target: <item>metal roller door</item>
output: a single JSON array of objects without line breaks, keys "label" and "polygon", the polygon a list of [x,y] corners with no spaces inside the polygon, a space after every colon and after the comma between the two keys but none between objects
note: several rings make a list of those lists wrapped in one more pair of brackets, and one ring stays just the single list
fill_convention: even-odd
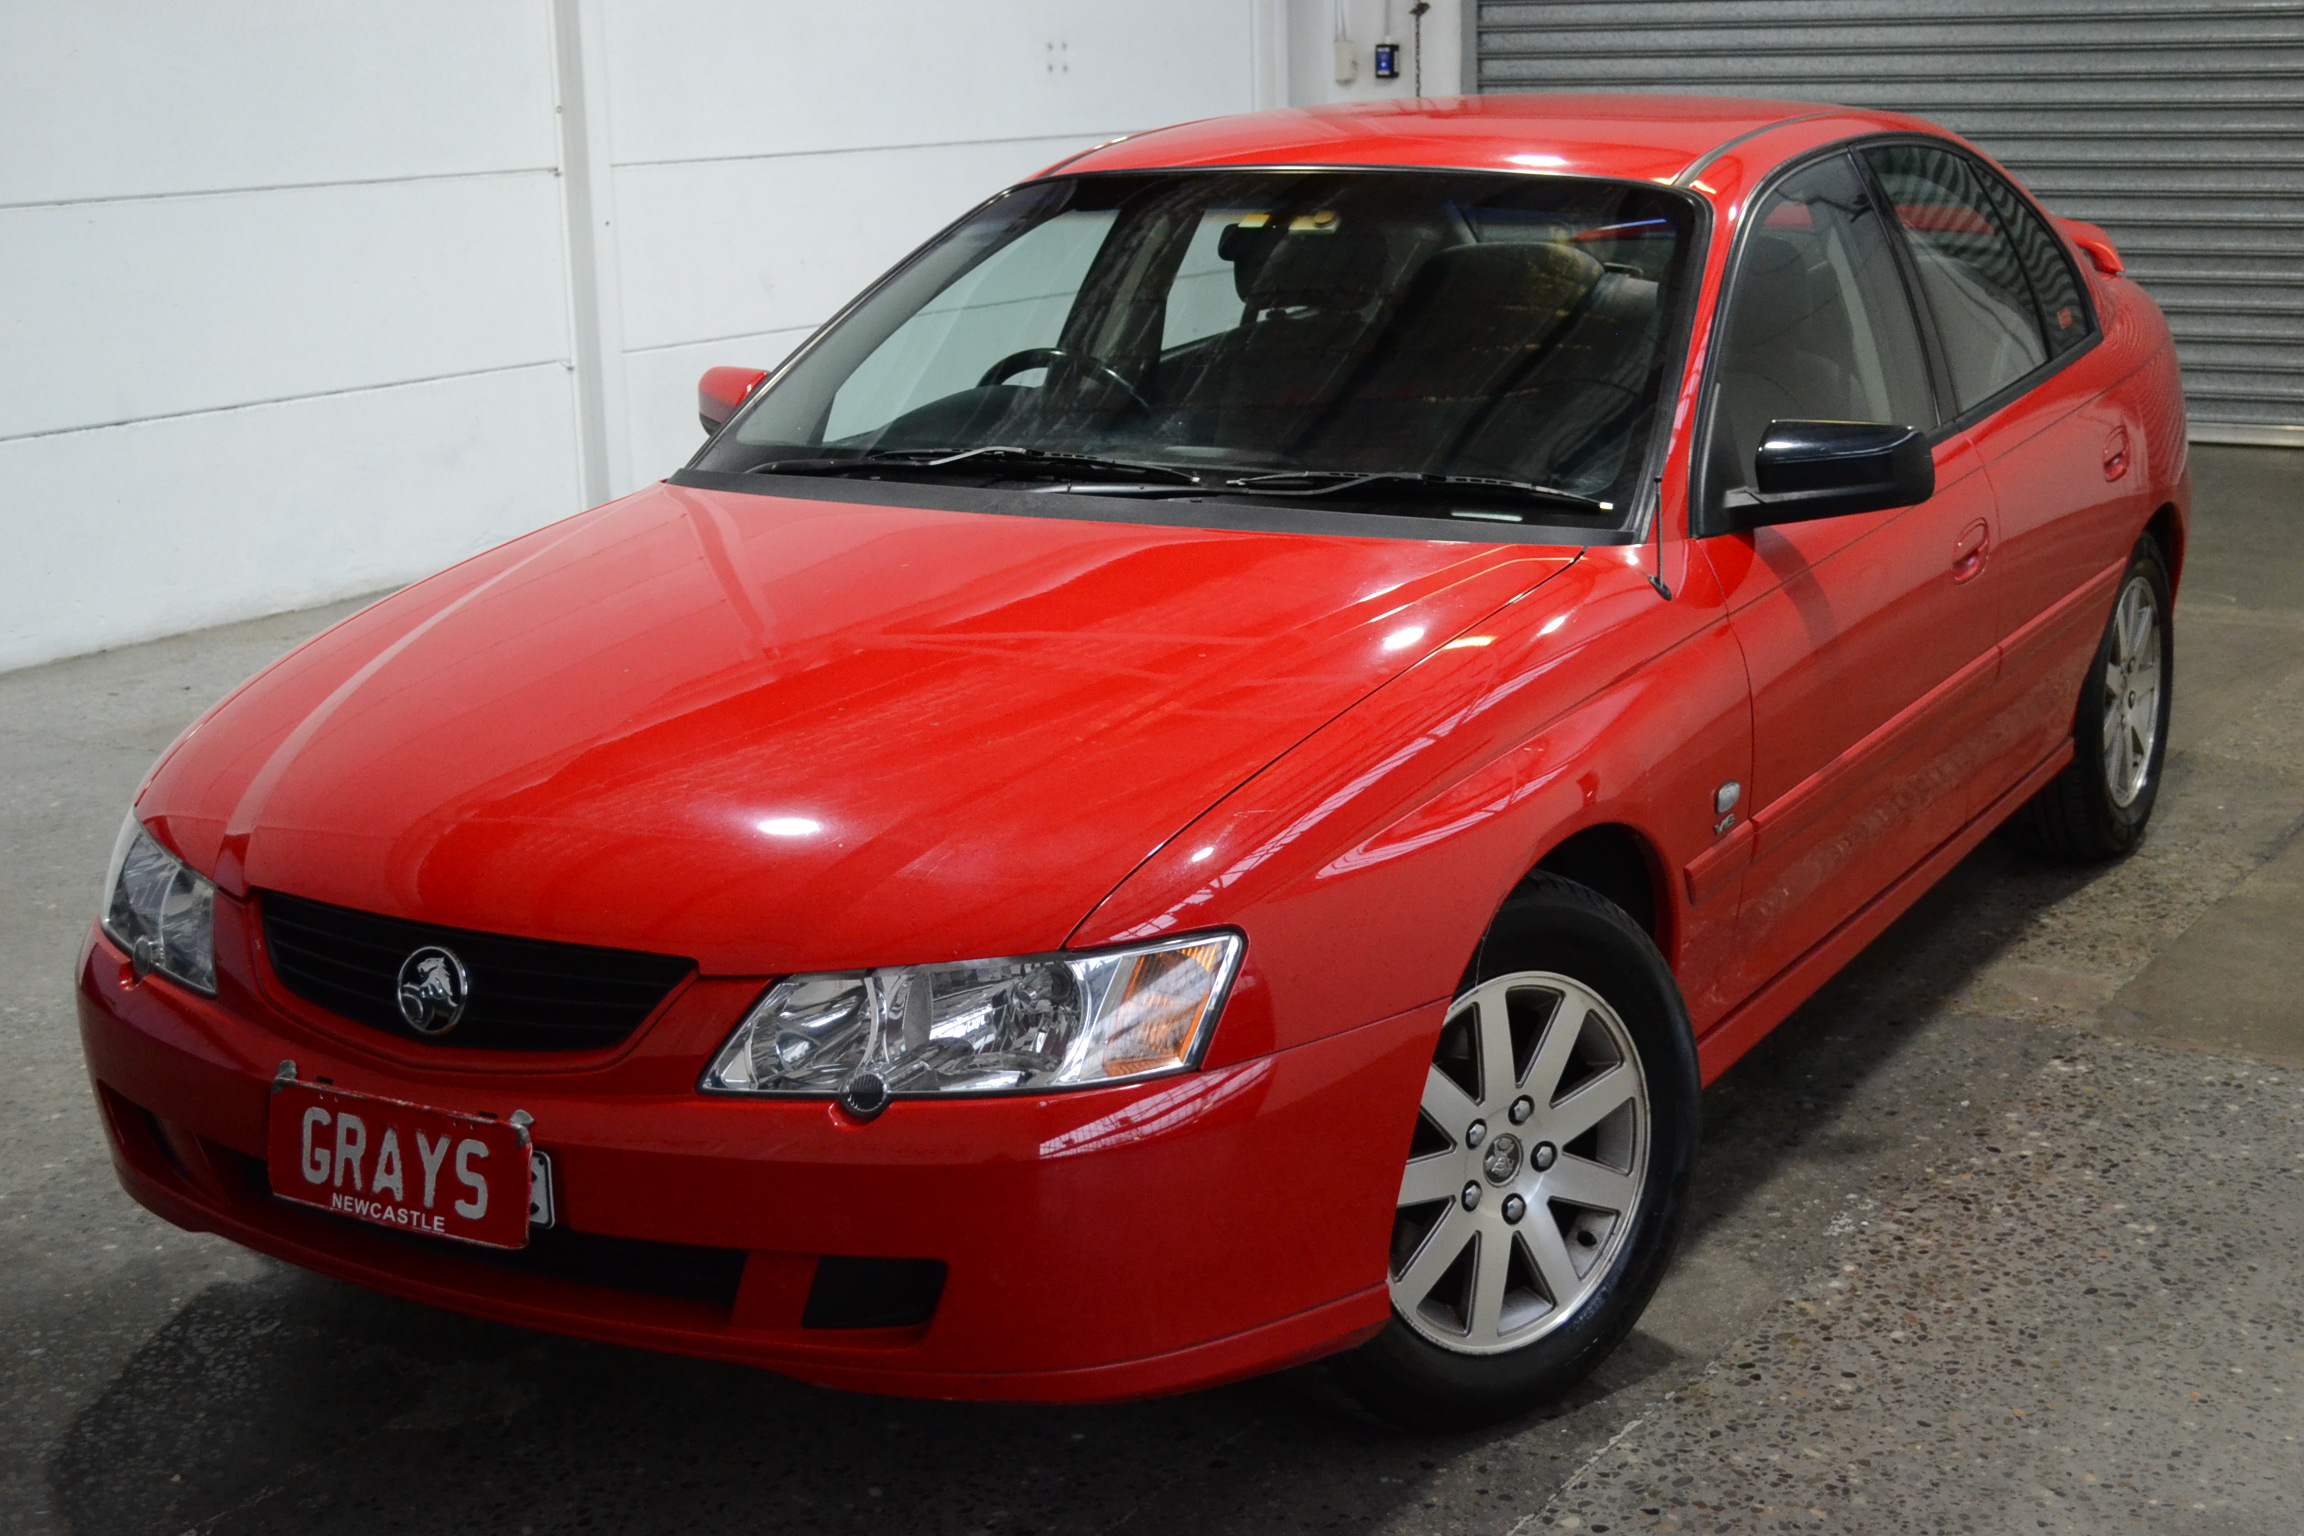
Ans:
[{"label": "metal roller door", "polygon": [[2304,445],[2304,3],[2197,0],[2189,4],[2032,0],[1996,7],[1961,0],[1466,0],[1466,78],[1480,90],[1625,89],[1784,97],[1909,110],[1965,134],[2012,169],[2054,212],[2102,224],[2167,313],[2179,343],[2195,440]]}]

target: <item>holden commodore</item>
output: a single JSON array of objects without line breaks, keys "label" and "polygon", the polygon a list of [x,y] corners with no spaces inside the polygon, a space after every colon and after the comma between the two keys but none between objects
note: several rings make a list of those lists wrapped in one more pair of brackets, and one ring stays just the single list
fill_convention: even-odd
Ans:
[{"label": "holden commodore", "polygon": [[1627,1334],[1659,1281],[1682,1218],[1702,1087],[1998,827],[2063,858],[2117,858],[2143,833],[2160,779],[2188,498],[2183,409],[2166,324],[2099,229],[2053,218],[1980,151],[1913,117],[1726,98],[1511,96],[1269,113],[1150,132],[1097,148],[988,199],[877,282],[772,373],[715,368],[699,387],[707,444],[669,480],[513,541],[376,603],[277,662],[186,730],[136,795],[77,975],[83,1043],[121,1180],[152,1211],[334,1277],[475,1315],[891,1393],[1056,1400],[1140,1397],[1312,1362],[1372,1412],[1410,1426],[1493,1419],[1558,1395]]}]

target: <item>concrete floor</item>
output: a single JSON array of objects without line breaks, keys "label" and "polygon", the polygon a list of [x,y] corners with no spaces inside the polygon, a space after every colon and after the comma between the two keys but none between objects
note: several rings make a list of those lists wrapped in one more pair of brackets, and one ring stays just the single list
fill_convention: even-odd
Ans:
[{"label": "concrete floor", "polygon": [[1485,1533],[1663,1530],[2299,1532],[2304,1516],[2304,1012],[2286,974],[2304,918],[2304,453],[2201,449],[2197,538],[2180,605],[2176,723],[2158,821],[2139,854],[2114,869],[2049,868],[1991,842],[1709,1094],[1694,1230],[1638,1334],[1557,1413],[1475,1434],[1406,1439],[1336,1418],[1271,1381],[1134,1407],[1054,1410],[902,1402],[829,1394],[753,1372],[570,1342],[426,1311],[311,1276],[149,1218],[115,1188],[82,1075],[68,995],[71,959],[125,801],[149,761],[208,699],[343,609],[296,614],[0,677],[0,1531],[134,1533],[790,1530]]}]

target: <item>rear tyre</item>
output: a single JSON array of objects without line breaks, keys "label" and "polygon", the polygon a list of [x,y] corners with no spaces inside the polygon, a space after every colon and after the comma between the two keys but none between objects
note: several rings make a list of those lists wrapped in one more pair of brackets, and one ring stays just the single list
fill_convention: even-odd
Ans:
[{"label": "rear tyre", "polygon": [[2083,686],[2075,718],[2075,760],[2011,817],[2006,829],[2021,846],[2052,858],[2097,862],[2124,858],[2142,838],[2156,800],[2165,753],[2173,668],[2172,601],[2167,569],[2156,539],[2141,539],[2123,576],[2111,615]]},{"label": "rear tyre", "polygon": [[1406,1158],[1389,1262],[1394,1315],[1378,1338],[1328,1365],[1334,1385],[1369,1414],[1404,1428],[1462,1427],[1513,1416],[1555,1399],[1587,1375],[1632,1328],[1662,1276],[1676,1238],[1699,1118],[1699,1068],[1676,981],[1648,936],[1617,906],[1575,883],[1538,873],[1499,911],[1443,1025]]}]

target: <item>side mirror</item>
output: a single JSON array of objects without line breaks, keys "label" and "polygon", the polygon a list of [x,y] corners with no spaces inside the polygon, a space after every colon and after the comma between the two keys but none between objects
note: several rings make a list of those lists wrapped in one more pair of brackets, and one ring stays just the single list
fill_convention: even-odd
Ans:
[{"label": "side mirror", "polygon": [[1935,491],[1935,471],[1931,447],[1920,429],[1902,425],[1806,421],[1771,422],[1755,460],[1756,494],[1732,513],[1739,527],[1748,528],[1914,505],[1927,501]]},{"label": "side mirror", "polygon": [[717,432],[767,376],[766,371],[733,367],[713,367],[704,372],[698,384],[698,404],[700,421],[707,434]]}]

